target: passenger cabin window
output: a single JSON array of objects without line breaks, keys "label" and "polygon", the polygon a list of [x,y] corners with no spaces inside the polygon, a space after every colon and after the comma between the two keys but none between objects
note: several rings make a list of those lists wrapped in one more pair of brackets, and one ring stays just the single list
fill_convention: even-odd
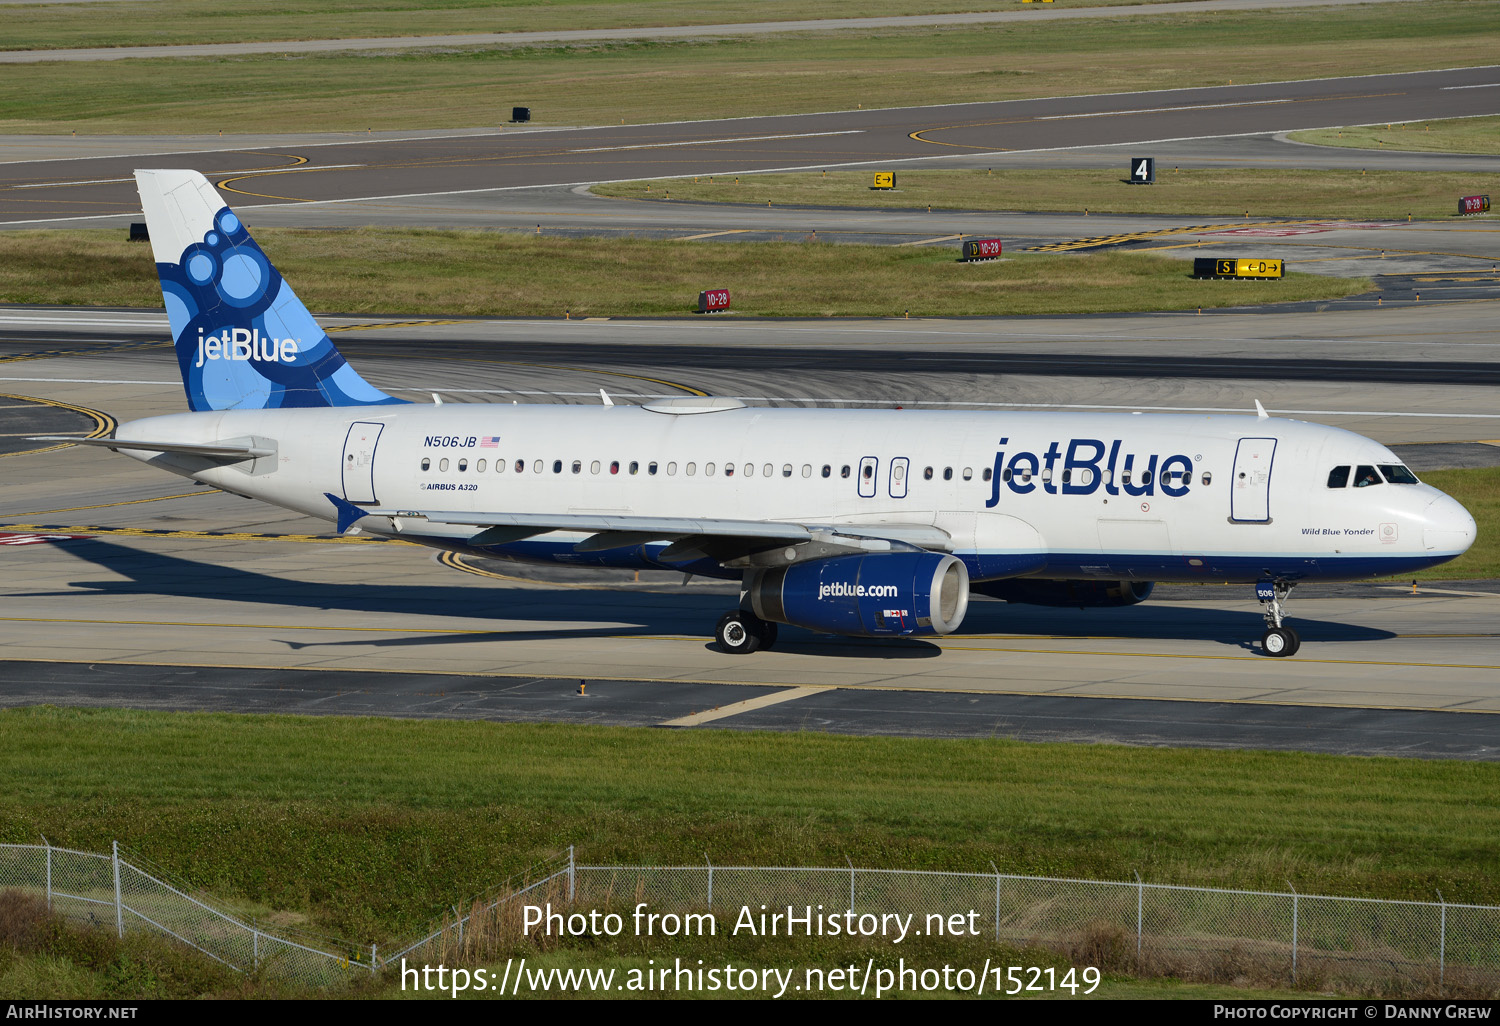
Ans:
[{"label": "passenger cabin window", "polygon": [[430,470],[431,462],[430,458],[423,458],[421,462],[421,470],[425,472]]},{"label": "passenger cabin window", "polygon": [[762,472],[763,476],[768,477],[774,476],[774,466],[768,463],[763,465]]},{"label": "passenger cabin window", "polygon": [[793,467],[789,464],[783,466],[782,474],[784,478],[791,478],[793,471]]},{"label": "passenger cabin window", "polygon": [[714,463],[710,462],[710,463],[705,464],[705,472],[706,476],[714,476],[716,467]]},{"label": "passenger cabin window", "polygon": [[1211,484],[1212,476],[1211,472],[1207,471],[1204,471],[1201,476],[1201,481],[1202,485],[1207,486]]},{"label": "passenger cabin window", "polygon": [[841,469],[841,478],[849,478],[851,471],[850,465],[843,465]]},{"label": "passenger cabin window", "polygon": [[442,472],[447,472],[449,465],[449,461],[446,457],[439,460],[438,468]]},{"label": "passenger cabin window", "polygon": [[487,462],[484,458],[477,461],[475,469],[477,473],[481,473],[485,472],[487,466]]},{"label": "passenger cabin window", "polygon": [[601,470],[601,461],[595,460],[591,462],[590,470],[592,474],[598,475]]},{"label": "passenger cabin window", "polygon": [[951,480],[953,475],[953,471],[951,467],[945,467],[943,473],[943,479],[947,481]]},{"label": "passenger cabin window", "polygon": [[963,480],[967,481],[972,480],[973,473],[972,468],[966,467],[962,471]]},{"label": "passenger cabin window", "polygon": [[1353,487],[1359,488],[1382,484],[1383,481],[1373,466],[1361,465],[1356,468]]},{"label": "passenger cabin window", "polygon": [[748,463],[743,466],[743,475],[748,478],[754,476],[754,464]]},{"label": "passenger cabin window", "polygon": [[654,460],[648,464],[648,476],[655,476],[658,471],[658,465]]},{"label": "passenger cabin window", "polygon": [[573,460],[571,466],[571,470],[573,474],[580,474],[582,467],[582,463],[578,460]]},{"label": "passenger cabin window", "polygon": [[810,478],[812,475],[812,465],[803,465],[802,470],[802,478]]},{"label": "passenger cabin window", "polygon": [[869,480],[873,478],[873,466],[866,464],[862,470],[862,475],[864,479]]},{"label": "passenger cabin window", "polygon": [[986,468],[983,470],[982,477],[983,481],[988,482],[992,480],[993,474],[993,468]]},{"label": "passenger cabin window", "polygon": [[[685,474],[688,476],[695,476],[696,472],[696,462],[689,462],[685,464]],[[670,473],[670,466],[669,471]]]},{"label": "passenger cabin window", "polygon": [[1379,465],[1380,470],[1387,482],[1394,484],[1419,484],[1417,477],[1404,465],[1398,464],[1394,465]]},{"label": "passenger cabin window", "polygon": [[457,465],[457,470],[460,472],[465,472],[468,467],[468,463],[467,459],[459,459]]},{"label": "passenger cabin window", "polygon": [[554,474],[561,474],[563,465],[561,460],[555,460],[553,464],[553,470]]},{"label": "passenger cabin window", "polygon": [[933,467],[929,466],[924,468],[923,474],[924,480],[931,480],[934,472]]},{"label": "passenger cabin window", "polygon": [[677,469],[677,464],[674,462],[669,462],[666,466],[666,472],[668,476],[675,476]]},{"label": "passenger cabin window", "polygon": [[1346,488],[1348,484],[1351,467],[1346,465],[1333,468],[1328,475],[1327,488]]},{"label": "passenger cabin window", "polygon": [[726,463],[724,466],[724,472],[726,477],[732,477],[735,472],[735,466],[731,463]]},{"label": "passenger cabin window", "polygon": [[821,476],[826,479],[831,477],[831,465],[823,465],[821,471]]}]

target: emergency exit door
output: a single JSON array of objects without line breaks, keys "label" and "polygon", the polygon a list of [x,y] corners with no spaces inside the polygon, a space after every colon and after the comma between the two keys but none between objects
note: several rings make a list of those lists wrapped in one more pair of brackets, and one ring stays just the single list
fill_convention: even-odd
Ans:
[{"label": "emergency exit door", "polygon": [[345,499],[351,503],[372,504],[377,502],[373,478],[373,472],[376,447],[384,425],[377,422],[354,422],[349,428],[344,447],[342,463],[342,485]]},{"label": "emergency exit door", "polygon": [[1268,523],[1271,519],[1269,507],[1269,487],[1277,440],[1272,438],[1241,438],[1237,446],[1231,481],[1231,520],[1236,522],[1255,523]]}]

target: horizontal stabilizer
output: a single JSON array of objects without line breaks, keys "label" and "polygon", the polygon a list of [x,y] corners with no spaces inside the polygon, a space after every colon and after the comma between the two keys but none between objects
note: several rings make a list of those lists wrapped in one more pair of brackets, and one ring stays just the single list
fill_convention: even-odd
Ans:
[{"label": "horizontal stabilizer", "polygon": [[115,451],[123,450],[172,453],[198,456],[228,462],[234,462],[277,455],[275,449],[262,446],[226,442],[200,443],[163,442],[109,438],[87,438],[68,436],[32,436],[28,441],[66,443],[106,448]]}]

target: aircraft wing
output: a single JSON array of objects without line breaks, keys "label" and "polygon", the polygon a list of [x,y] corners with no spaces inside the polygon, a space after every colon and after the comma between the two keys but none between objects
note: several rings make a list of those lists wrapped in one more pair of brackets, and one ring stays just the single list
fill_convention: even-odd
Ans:
[{"label": "aircraft wing", "polygon": [[811,523],[597,514],[533,514],[356,508],[331,494],[327,495],[339,511],[341,531],[363,516],[381,516],[446,525],[472,526],[477,529],[469,544],[479,547],[500,544],[553,531],[579,532],[589,535],[575,547],[581,552],[598,551],[663,540],[673,543],[661,555],[667,561],[707,557],[729,563],[762,550],[796,543],[814,543],[829,554],[911,548],[949,550],[953,541],[947,533],[930,525]]},{"label": "aircraft wing", "polygon": [[72,436],[32,436],[29,441],[66,443],[107,448],[116,451],[123,450],[187,454],[232,462],[276,455],[276,449],[247,443],[221,442],[202,444],[109,438],[87,438]]}]

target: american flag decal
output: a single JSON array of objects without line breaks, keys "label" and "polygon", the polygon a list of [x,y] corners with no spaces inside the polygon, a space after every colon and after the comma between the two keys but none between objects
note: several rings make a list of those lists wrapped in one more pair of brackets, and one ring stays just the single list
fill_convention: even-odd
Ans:
[{"label": "american flag decal", "polygon": [[479,448],[497,448],[500,441],[500,436],[484,436],[480,438]]}]

